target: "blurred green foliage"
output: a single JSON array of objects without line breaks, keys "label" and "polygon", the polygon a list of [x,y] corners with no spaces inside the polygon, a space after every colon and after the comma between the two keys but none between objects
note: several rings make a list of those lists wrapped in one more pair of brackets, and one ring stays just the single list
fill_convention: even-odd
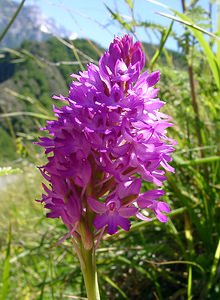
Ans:
[{"label": "blurred green foliage", "polygon": [[[220,92],[218,81],[220,77],[219,64],[220,47],[219,42],[220,32],[211,28],[210,16],[199,5],[199,1],[191,1],[187,7],[182,0],[183,12],[178,14],[179,22],[192,24],[181,34],[175,33],[172,28],[162,28],[157,24],[148,24],[134,19],[134,8],[133,1],[125,1],[131,11],[132,21],[127,25],[119,11],[108,8],[113,18],[125,31],[130,31],[135,35],[137,28],[156,30],[160,37],[158,45],[143,44],[148,58],[146,67],[151,70],[161,69],[160,98],[167,103],[163,111],[173,117],[174,127],[169,129],[169,135],[178,141],[173,163],[176,169],[176,175],[169,175],[165,187],[166,194],[164,198],[173,209],[168,224],[161,224],[155,220],[149,223],[144,222],[134,223],[129,234],[120,231],[116,236],[105,239],[101,244],[97,257],[101,294],[103,300],[140,299],[180,300],[191,299],[220,299],[220,222],[220,174],[219,170],[220,164]],[[2,215],[0,222],[0,262],[1,289],[8,294],[0,299],[67,299],[72,296],[85,297],[84,285],[77,260],[69,240],[56,247],[52,247],[66,232],[65,227],[57,220],[49,220],[44,217],[43,207],[32,200],[41,198],[40,177],[34,165],[41,165],[44,158],[41,152],[32,143],[39,134],[38,128],[45,123],[45,118],[51,118],[52,94],[67,94],[70,81],[69,75],[83,69],[89,61],[97,61],[103,49],[93,42],[88,40],[70,41],[53,38],[46,42],[40,43],[25,42],[19,50],[7,49],[0,51],[5,55],[0,61],[0,159],[1,165],[10,166],[14,171],[18,167],[24,173],[1,177],[0,188],[0,208]],[[166,39],[169,36],[175,37],[181,49],[178,53],[166,50]],[[211,31],[208,38],[204,36],[205,30]],[[174,15],[166,16],[177,21]],[[149,189],[147,182],[144,188]],[[214,4],[211,0],[210,7]]]}]

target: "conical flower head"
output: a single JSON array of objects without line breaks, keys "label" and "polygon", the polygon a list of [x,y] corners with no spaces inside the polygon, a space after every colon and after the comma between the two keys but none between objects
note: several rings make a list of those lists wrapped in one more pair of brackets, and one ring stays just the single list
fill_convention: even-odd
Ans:
[{"label": "conical flower head", "polygon": [[152,211],[161,222],[167,221],[167,217],[163,213],[169,212],[169,206],[161,201],[156,200],[164,193],[159,189],[141,193],[142,181],[151,182],[160,187],[166,178],[164,170],[171,172],[175,171],[169,164],[175,142],[166,136],[166,129],[172,125],[169,117],[158,110],[166,103],[157,98],[158,89],[154,88],[160,77],[159,70],[150,74],[146,71],[140,74],[145,64],[145,56],[139,41],[134,43],[132,37],[126,35],[121,38],[115,38],[108,49],[100,59],[98,66],[89,63],[86,71],[71,75],[74,79],[71,84],[68,97],[53,97],[65,101],[63,106],[59,109],[54,107],[56,120],[48,122],[45,129],[49,132],[50,138],[41,138],[39,144],[45,148],[45,152],[48,156],[48,163],[39,168],[45,179],[49,182],[49,186],[44,185],[45,192],[42,201],[50,211],[48,217],[60,217],[72,233],[81,234],[82,223],[92,235],[99,231],[115,234],[119,226],[128,231],[130,227],[130,217],[135,216],[142,219],[151,220],[142,214],[142,210]]}]

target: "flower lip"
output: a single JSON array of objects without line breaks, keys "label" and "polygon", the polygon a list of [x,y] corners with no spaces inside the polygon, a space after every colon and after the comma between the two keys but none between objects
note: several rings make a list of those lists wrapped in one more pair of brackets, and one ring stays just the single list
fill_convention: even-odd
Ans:
[{"label": "flower lip", "polygon": [[116,205],[116,201],[114,201],[110,200],[106,205],[106,206],[108,209],[109,213],[113,213],[119,208],[117,204]]}]

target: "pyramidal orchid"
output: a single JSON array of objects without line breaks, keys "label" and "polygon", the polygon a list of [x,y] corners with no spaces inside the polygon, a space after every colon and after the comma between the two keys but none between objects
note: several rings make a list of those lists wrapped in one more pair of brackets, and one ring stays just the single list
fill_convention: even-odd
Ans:
[{"label": "pyramidal orchid", "polygon": [[[170,212],[169,205],[159,200],[163,193],[161,187],[165,178],[165,171],[174,172],[173,168],[169,165],[175,142],[166,136],[166,129],[171,126],[170,118],[159,110],[165,103],[157,97],[158,89],[154,87],[160,79],[160,71],[151,73],[147,71],[140,73],[145,64],[145,57],[140,42],[133,42],[132,36],[126,35],[121,38],[115,38],[99,61],[98,66],[89,63],[86,71],[71,75],[73,80],[67,97],[61,96],[53,98],[63,101],[63,106],[59,109],[54,106],[55,121],[48,121],[44,130],[49,132],[50,137],[42,137],[38,144],[45,148],[45,153],[48,157],[48,162],[43,166],[39,167],[41,172],[48,184],[43,184],[44,192],[41,201],[48,210],[47,216],[51,218],[60,218],[67,228],[67,234],[62,240],[71,236],[73,244],[80,261],[89,300],[99,299],[95,260],[95,251],[102,236],[106,234],[116,234],[119,228],[129,231],[131,225],[130,218],[137,218],[143,220],[150,221],[153,215],[161,222],[167,222],[166,213]],[[143,192],[142,185],[144,181],[150,182],[159,188]]]}]

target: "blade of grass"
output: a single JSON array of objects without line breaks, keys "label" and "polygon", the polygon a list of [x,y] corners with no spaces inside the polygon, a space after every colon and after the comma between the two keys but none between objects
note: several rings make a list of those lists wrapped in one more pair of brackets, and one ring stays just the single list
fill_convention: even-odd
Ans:
[{"label": "blade of grass", "polygon": [[172,15],[159,12],[157,12],[157,14],[173,20],[183,24],[189,27],[192,33],[198,41],[206,57],[213,75],[216,84],[219,89],[220,87],[220,70],[219,65],[213,52],[208,43],[205,39],[202,33],[204,33],[210,36],[215,39],[215,40],[220,41],[220,37],[217,36],[213,34],[194,24],[193,23],[188,17],[181,13],[174,11],[179,17],[177,17]]},{"label": "blade of grass", "polygon": [[158,1],[154,0],[146,0],[146,1],[157,5],[162,7],[166,9],[168,9],[170,8],[166,5]]},{"label": "blade of grass", "polygon": [[48,268],[44,275],[43,280],[41,284],[40,296],[39,296],[38,300],[43,300],[44,296],[44,292],[47,281],[47,278],[49,266]]},{"label": "blade of grass", "polygon": [[35,62],[36,62],[37,65],[42,68],[47,67],[47,65],[42,61],[35,55],[34,55],[29,51],[25,49],[22,49],[21,52],[24,56],[24,58],[29,59]]},{"label": "blade of grass", "polygon": [[118,291],[123,298],[124,299],[128,299],[126,295],[118,285],[114,282],[107,276],[103,275],[102,278],[107,282],[114,288]]},{"label": "blade of grass", "polygon": [[188,277],[187,292],[187,300],[191,300],[192,298],[192,268],[191,264],[188,268]]},{"label": "blade of grass", "polygon": [[[55,35],[53,35],[56,39],[60,41],[61,43],[69,48],[74,52],[75,51],[87,60],[89,61],[87,62],[91,62],[95,64],[98,62],[96,61],[91,57],[81,51],[73,45],[60,37]],[[83,68],[84,70],[84,67]]]},{"label": "blade of grass", "polygon": [[133,1],[131,0],[125,0],[126,4],[127,3],[131,10],[133,9],[134,5]]},{"label": "blade of grass", "polygon": [[88,298],[77,296],[68,295],[64,295],[64,297],[71,299],[80,300],[88,300]]},{"label": "blade of grass", "polygon": [[220,259],[220,239],[219,239],[217,247],[215,252],[213,264],[211,269],[211,273],[208,285],[208,290],[210,290],[213,285],[217,269],[218,264]]},{"label": "blade of grass", "polygon": [[[219,37],[220,35],[220,2],[218,2],[217,11],[217,33]],[[217,46],[217,50],[216,57],[217,61],[220,61],[220,43],[218,43]]]},{"label": "blade of grass", "polygon": [[125,29],[129,32],[134,33],[134,31],[130,23],[129,23],[125,20],[123,18],[119,13],[113,11],[105,4],[104,4],[106,8],[109,12],[114,20],[115,20]]},{"label": "blade of grass", "polygon": [[54,117],[41,114],[32,112],[26,112],[18,111],[20,112],[16,112],[6,113],[0,114],[0,118],[4,118],[18,116],[28,116],[36,118],[49,120],[53,120],[55,119]]},{"label": "blade of grass", "polygon": [[193,160],[188,161],[178,160],[178,159],[174,161],[179,165],[182,166],[199,165],[201,164],[208,163],[216,162],[220,161],[220,156],[209,156],[211,157],[206,157]]},{"label": "blade of grass", "polygon": [[72,46],[72,50],[74,55],[76,59],[79,64],[81,71],[84,71],[85,69],[83,66],[83,65],[78,54],[74,45],[73,41],[71,41]]},{"label": "blade of grass", "polygon": [[186,253],[185,248],[183,244],[179,234],[174,224],[170,218],[168,221],[168,224],[167,224],[170,231],[175,237],[175,240],[181,250],[181,251],[183,254],[184,256]]},{"label": "blade of grass", "polygon": [[0,43],[8,31],[10,27],[11,27],[20,11],[22,8],[24,4],[25,0],[22,0],[14,14],[7,25],[3,31],[0,36]]},{"label": "blade of grass", "polygon": [[193,237],[192,232],[191,219],[190,219],[188,214],[186,212],[184,215],[184,226],[185,238],[186,238],[189,251],[189,253],[191,256],[195,254],[194,245]]},{"label": "blade of grass", "polygon": [[[209,44],[204,37],[202,33],[202,32],[209,35],[211,37],[216,41],[217,45],[219,45],[220,43],[220,37],[212,33],[207,31],[196,25],[195,24],[195,29],[194,27],[190,27],[191,31],[198,41],[203,51],[206,56],[208,62],[217,86],[219,89],[220,87],[220,61],[217,60],[213,51]],[[178,16],[186,22],[193,24],[191,23],[193,23],[191,19],[187,16],[181,13],[177,12],[176,12]]]},{"label": "blade of grass", "polygon": [[154,264],[157,265],[164,265],[179,264],[183,264],[190,265],[196,267],[200,270],[203,275],[205,274],[205,272],[204,268],[200,265],[194,262],[190,261],[169,261],[161,262],[146,260],[146,262],[147,262],[154,265]]},{"label": "blade of grass", "polygon": [[46,109],[40,101],[38,101],[32,97],[20,94],[13,90],[7,88],[3,89],[9,94],[11,94],[11,95],[19,100],[25,101],[35,106],[35,111],[38,111],[38,113],[46,114],[48,113],[48,109]]},{"label": "blade of grass", "polygon": [[[206,225],[196,212],[195,209],[196,205],[192,205],[192,200],[196,197],[192,197],[191,193],[187,194],[184,190],[184,188],[180,182],[176,182],[169,174],[167,174],[167,178],[170,185],[170,188],[174,190],[172,191],[177,195],[179,199],[186,208],[192,220],[192,222],[196,227],[199,235],[203,242],[206,247],[210,247],[211,239],[210,234],[207,234],[207,230]],[[198,206],[200,202],[200,200],[196,198],[196,202],[194,201]]]},{"label": "blade of grass", "polygon": [[158,59],[160,57],[163,50],[166,42],[169,36],[173,26],[174,21],[172,21],[169,27],[166,31],[163,32],[159,48],[154,55],[151,61],[150,68],[153,69],[153,67]]},{"label": "blade of grass", "polygon": [[10,260],[11,242],[12,235],[11,232],[11,225],[9,225],[7,241],[7,245],[6,254],[4,262],[3,270],[2,281],[2,285],[1,296],[0,300],[6,300],[7,298],[8,290],[9,286],[10,272]]},{"label": "blade of grass", "polygon": [[[14,143],[15,146],[16,136],[16,135],[12,121],[9,117],[6,117],[6,121],[10,134],[12,138],[12,142]],[[4,109],[6,108],[1,108],[2,115],[3,114],[8,112]]]},{"label": "blade of grass", "polygon": [[181,23],[186,26],[190,27],[191,29],[195,29],[196,31],[201,32],[210,36],[216,40],[220,41],[220,37],[211,32],[210,32],[195,24],[191,21],[189,17],[181,13],[170,8],[171,12],[172,11],[180,17],[178,17],[165,13],[160,12],[156,12],[156,14],[157,14],[170,19],[178,22]]},{"label": "blade of grass", "polygon": [[139,272],[145,276],[146,276],[147,279],[150,280],[155,287],[156,291],[159,296],[159,299],[162,299],[162,297],[160,289],[160,285],[155,276],[155,273],[151,271],[150,271],[144,267],[141,266],[126,258],[120,255],[118,256],[116,256],[116,260],[117,260],[121,262],[125,263]]},{"label": "blade of grass", "polygon": [[0,51],[7,52],[11,53],[11,54],[15,55],[19,58],[22,59],[20,58],[24,59],[24,55],[20,52],[14,49],[9,48],[5,47],[3,49],[2,47]]},{"label": "blade of grass", "polygon": [[9,93],[17,98],[25,101],[31,104],[35,104],[36,100],[33,99],[29,96],[25,96],[18,93],[8,88],[6,88],[3,90],[7,92],[8,93]]}]

